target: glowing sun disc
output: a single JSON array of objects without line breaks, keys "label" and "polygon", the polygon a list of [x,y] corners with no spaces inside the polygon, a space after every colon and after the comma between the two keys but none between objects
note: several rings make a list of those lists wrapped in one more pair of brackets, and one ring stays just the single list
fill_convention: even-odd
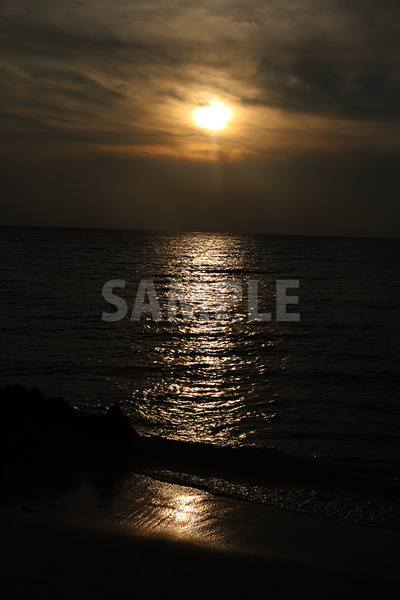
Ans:
[{"label": "glowing sun disc", "polygon": [[212,101],[210,106],[198,108],[194,112],[194,114],[197,125],[205,129],[218,130],[222,129],[226,124],[230,117],[230,111],[225,106]]}]

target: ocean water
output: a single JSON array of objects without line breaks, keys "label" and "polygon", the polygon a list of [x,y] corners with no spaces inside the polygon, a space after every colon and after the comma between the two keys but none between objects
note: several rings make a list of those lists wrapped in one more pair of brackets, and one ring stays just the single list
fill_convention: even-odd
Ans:
[{"label": "ocean water", "polygon": [[[36,228],[1,228],[1,349],[0,386],[17,383],[29,388],[38,387],[47,395],[60,395],[76,406],[96,412],[118,401],[138,431],[160,445],[159,457],[139,466],[143,471],[171,481],[189,483],[218,493],[329,517],[376,525],[399,526],[400,430],[400,240],[331,238],[256,235]],[[139,320],[130,320],[141,280],[153,283],[160,314],[144,311]],[[126,316],[118,321],[104,320],[103,313],[117,312],[101,293],[105,282],[122,279],[126,286],[113,292],[126,303]],[[297,321],[281,321],[276,313],[276,281],[299,282],[286,292],[299,302],[287,305],[287,312],[300,315]],[[186,300],[194,310],[192,320],[178,310],[174,320],[167,317],[173,281],[180,282]],[[249,320],[249,292],[255,285],[257,281],[259,313],[271,313],[271,321]]]}]

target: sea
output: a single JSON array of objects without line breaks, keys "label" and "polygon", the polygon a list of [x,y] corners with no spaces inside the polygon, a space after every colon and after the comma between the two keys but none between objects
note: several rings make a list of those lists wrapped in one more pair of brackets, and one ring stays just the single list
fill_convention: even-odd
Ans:
[{"label": "sea", "polygon": [[138,467],[142,472],[167,481],[191,485],[217,494],[319,516],[373,526],[400,527],[400,239],[376,239],[186,232],[17,227],[0,228],[1,264],[0,337],[0,387],[17,383],[30,389],[38,388],[47,396],[59,396],[86,412],[102,412],[117,402],[139,434],[160,443],[158,455]]}]

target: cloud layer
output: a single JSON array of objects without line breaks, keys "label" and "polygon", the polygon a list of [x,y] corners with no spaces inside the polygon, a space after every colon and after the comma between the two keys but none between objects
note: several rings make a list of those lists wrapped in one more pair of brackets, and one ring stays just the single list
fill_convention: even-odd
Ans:
[{"label": "cloud layer", "polygon": [[179,0],[116,2],[93,0],[65,2],[59,0],[7,1],[3,2],[1,26],[2,52],[1,68],[3,87],[1,111],[5,132],[11,140],[40,135],[41,139],[73,141],[109,145],[183,146],[182,137],[196,137],[189,115],[193,107],[216,95],[233,105],[239,118],[238,128],[243,137],[256,121],[257,127],[271,121],[271,111],[277,111],[290,119],[292,115],[398,125],[400,114],[400,69],[398,65],[400,13],[398,3],[391,1],[290,0],[283,2],[210,0],[196,3]]},{"label": "cloud layer", "polygon": [[[322,165],[343,163],[347,176],[352,164],[358,165],[353,172],[361,178],[362,165],[394,165],[398,163],[400,131],[400,7],[397,0],[220,0],[69,0],[3,0],[0,10],[1,81],[0,126],[6,145],[2,155],[6,165],[23,165],[40,160],[43,171],[55,161],[66,159],[64,171],[81,183],[85,181],[85,168],[73,161],[108,156],[112,162],[100,163],[111,178],[115,176],[114,164],[121,164],[124,184],[119,192],[122,204],[126,203],[130,187],[126,159],[132,159],[130,170],[136,186],[153,198],[151,206],[157,207],[157,193],[139,168],[153,159],[162,189],[168,189],[169,197],[188,194],[189,185],[182,177],[184,168],[196,178],[193,164],[223,164],[244,162],[248,176],[246,186],[242,166],[240,180],[235,169],[228,176],[238,183],[230,188],[231,197],[236,197],[234,222],[239,223],[243,215],[235,188],[252,195],[254,214],[263,215],[266,198],[276,206],[292,193],[298,195],[300,206],[308,195],[317,198],[331,177],[336,178],[338,172],[325,169],[326,183],[298,186],[298,161],[306,161],[309,182],[317,178]],[[192,110],[216,98],[231,106],[233,121],[219,136],[213,137],[193,123]],[[204,197],[212,184],[212,170],[197,180]],[[96,179],[91,172],[88,189],[97,194]],[[386,195],[391,197],[393,171],[389,172]],[[18,196],[22,205],[28,193],[22,186]],[[176,160],[168,168],[160,160]],[[182,211],[184,200],[172,209]],[[360,185],[359,198],[368,193]],[[286,187],[285,179],[296,182]],[[383,170],[375,176],[381,181]],[[393,221],[393,204],[389,212]]]}]

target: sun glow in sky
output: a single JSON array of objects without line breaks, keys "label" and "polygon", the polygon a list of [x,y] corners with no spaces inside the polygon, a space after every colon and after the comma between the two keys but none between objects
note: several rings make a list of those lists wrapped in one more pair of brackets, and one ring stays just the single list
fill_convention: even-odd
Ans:
[{"label": "sun glow in sky", "polygon": [[0,216],[4,224],[232,232],[300,233],[310,235],[354,235],[392,237],[400,236],[400,204],[398,200],[398,175],[400,160],[400,82],[398,60],[400,49],[400,13],[394,0],[329,0],[216,1],[150,0],[82,0],[67,4],[61,0],[2,0],[0,4],[0,31],[2,51],[0,131],[5,143],[0,151],[0,173],[7,206]]},{"label": "sun glow in sky", "polygon": [[210,106],[202,107],[195,110],[194,113],[195,120],[198,126],[206,129],[217,130],[223,129],[231,116],[230,110],[226,107],[218,102],[210,102]]}]

